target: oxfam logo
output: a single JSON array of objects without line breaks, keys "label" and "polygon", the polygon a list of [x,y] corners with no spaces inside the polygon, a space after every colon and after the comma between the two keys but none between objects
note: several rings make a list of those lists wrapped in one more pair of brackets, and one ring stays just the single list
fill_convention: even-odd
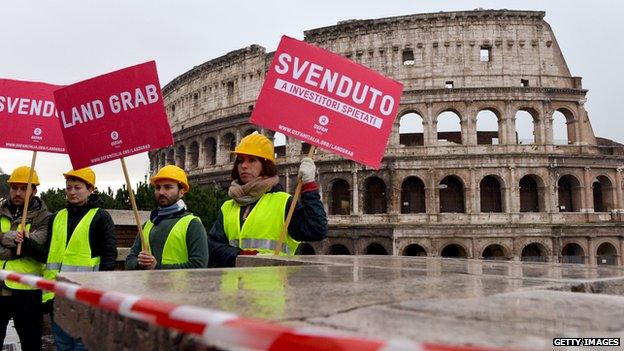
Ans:
[{"label": "oxfam logo", "polygon": [[34,135],[39,136],[42,134],[42,129],[40,128],[35,128],[33,132]]},{"label": "oxfam logo", "polygon": [[111,139],[115,141],[116,140],[119,138],[119,135],[117,131],[112,131],[110,135]]},{"label": "oxfam logo", "polygon": [[321,115],[318,120],[320,125],[324,126],[328,124],[329,122],[329,118],[327,116],[323,115]]}]

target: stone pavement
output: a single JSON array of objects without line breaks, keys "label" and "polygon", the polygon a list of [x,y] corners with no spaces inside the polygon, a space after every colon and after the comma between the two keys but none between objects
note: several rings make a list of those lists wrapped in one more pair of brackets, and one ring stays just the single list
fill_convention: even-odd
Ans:
[{"label": "stone pavement", "polygon": [[[400,338],[421,342],[533,349],[584,350],[580,348],[552,347],[553,337],[609,337],[624,338],[624,269],[617,267],[591,266],[566,264],[386,256],[300,256],[295,258],[241,257],[236,269],[78,273],[63,274],[64,279],[89,287],[139,295],[172,303],[191,305],[231,312],[247,317],[260,318],[293,326],[314,326],[380,338]],[[104,349],[163,349],[183,348],[195,343],[192,337],[186,337],[151,326],[63,300],[55,305],[60,324],[85,339],[85,344]]]}]

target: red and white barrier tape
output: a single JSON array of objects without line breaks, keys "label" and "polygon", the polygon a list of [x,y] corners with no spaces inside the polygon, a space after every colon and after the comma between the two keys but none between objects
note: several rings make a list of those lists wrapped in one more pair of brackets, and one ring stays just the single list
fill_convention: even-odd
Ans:
[{"label": "red and white barrier tape", "polygon": [[312,350],[323,351],[327,350],[400,351],[407,350],[430,351],[495,351],[490,348],[464,347],[414,342],[402,340],[379,340],[357,337],[326,330],[306,327],[292,328],[268,322],[244,318],[231,313],[185,305],[175,305],[160,301],[142,298],[138,296],[115,292],[107,292],[83,287],[73,284],[48,280],[35,276],[0,270],[0,280],[9,280],[45,290],[52,291],[58,296],[120,314],[126,317],[173,329],[185,333],[198,335],[207,346],[215,346],[274,351],[301,350]]}]

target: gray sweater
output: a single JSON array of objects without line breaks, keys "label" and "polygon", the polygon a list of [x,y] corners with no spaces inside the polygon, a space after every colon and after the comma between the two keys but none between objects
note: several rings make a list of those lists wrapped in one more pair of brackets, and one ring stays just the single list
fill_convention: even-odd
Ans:
[{"label": "gray sweater", "polygon": [[[180,218],[181,218],[191,213],[185,210],[163,217],[156,219],[155,214],[158,210],[154,210],[151,217],[154,225],[151,231],[149,240],[151,253],[155,258],[157,262],[156,269],[174,269],[197,268],[203,268],[207,267],[208,261],[208,255],[207,236],[206,231],[202,224],[199,220],[195,219],[191,221],[187,230],[186,241],[186,245],[188,253],[188,261],[180,264],[161,264],[163,249],[170,231]],[[141,268],[138,264],[138,255],[141,251],[141,242],[138,235],[125,262],[125,268],[128,270],[136,270]]]}]

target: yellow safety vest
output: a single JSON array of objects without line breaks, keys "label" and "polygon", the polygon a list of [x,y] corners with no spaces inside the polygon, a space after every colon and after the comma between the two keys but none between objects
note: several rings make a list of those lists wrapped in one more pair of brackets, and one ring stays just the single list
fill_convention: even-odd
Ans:
[{"label": "yellow safety vest", "polygon": [[[272,254],[277,246],[280,234],[284,225],[286,204],[291,195],[284,192],[273,192],[264,194],[252,209],[241,228],[240,223],[240,206],[233,200],[228,200],[222,205],[221,210],[223,216],[224,230],[227,236],[230,245],[238,247],[242,249],[251,249],[258,250],[260,254]],[[295,255],[299,242],[291,238],[287,233],[286,238],[281,250],[281,255]]]},{"label": "yellow safety vest", "polygon": [[[68,213],[67,209],[60,210],[55,216],[52,228],[50,249],[48,255],[47,262],[43,276],[46,279],[55,280],[59,272],[74,272],[97,271],[99,270],[100,257],[92,258],[89,240],[89,228],[99,208],[91,208],[83,217],[76,226],[71,237],[67,243]],[[43,294],[43,303],[55,297],[53,293],[48,292]]]},{"label": "yellow safety vest", "polygon": [[[165,242],[162,253],[161,264],[180,264],[188,261],[188,249],[186,245],[186,238],[188,226],[193,219],[198,219],[201,223],[201,219],[191,214],[188,214],[178,220],[169,233]],[[150,245],[150,234],[154,224],[151,220],[148,220],[144,226],[144,235],[146,242],[146,246],[153,250]]]},{"label": "yellow safety vest", "polygon": [[[41,276],[43,272],[44,265],[30,257],[23,257],[9,260],[0,260],[0,268],[20,273]],[[27,285],[14,282],[9,280],[5,280],[4,283],[8,288],[20,290],[37,290]],[[0,216],[0,233],[4,233],[11,230],[11,220],[5,216]],[[30,232],[31,224],[27,222],[26,226],[26,230]]]}]

